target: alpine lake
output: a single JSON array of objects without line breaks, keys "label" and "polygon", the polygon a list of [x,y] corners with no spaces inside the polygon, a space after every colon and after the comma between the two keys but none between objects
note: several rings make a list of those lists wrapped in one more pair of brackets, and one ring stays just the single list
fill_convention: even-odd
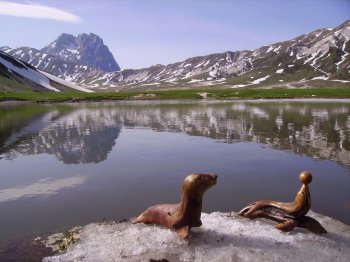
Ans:
[{"label": "alpine lake", "polygon": [[121,220],[136,216],[146,208],[157,203],[179,203],[182,182],[187,175],[193,173],[214,173],[218,175],[218,183],[204,194],[203,213],[237,211],[255,200],[268,199],[291,203],[300,187],[299,173],[305,169],[313,174],[313,180],[310,185],[313,211],[337,219],[346,224],[350,225],[350,100],[257,100],[253,101],[133,101],[81,103],[0,105],[0,246],[18,239],[66,230],[74,226],[106,220]]}]

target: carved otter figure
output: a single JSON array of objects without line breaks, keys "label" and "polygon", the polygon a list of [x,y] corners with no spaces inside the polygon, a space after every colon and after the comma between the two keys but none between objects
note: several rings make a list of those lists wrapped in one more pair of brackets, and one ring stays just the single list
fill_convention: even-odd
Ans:
[{"label": "carved otter figure", "polygon": [[317,234],[322,234],[327,232],[318,221],[310,217],[305,216],[311,207],[311,198],[308,184],[312,182],[312,174],[306,171],[302,171],[299,178],[303,185],[302,185],[295,198],[294,202],[288,203],[267,200],[257,201],[243,208],[238,214],[251,219],[262,218],[266,218],[280,223],[276,225],[276,228],[286,232],[290,231],[296,227],[296,226],[308,229]]},{"label": "carved otter figure", "polygon": [[200,227],[202,224],[200,219],[202,207],[202,198],[204,193],[217,182],[217,175],[213,174],[191,174],[185,178],[182,188],[181,202],[177,204],[161,204],[150,207],[138,216],[132,223],[141,223],[162,225],[168,228],[175,230],[182,239],[188,237],[190,228],[193,227]]}]

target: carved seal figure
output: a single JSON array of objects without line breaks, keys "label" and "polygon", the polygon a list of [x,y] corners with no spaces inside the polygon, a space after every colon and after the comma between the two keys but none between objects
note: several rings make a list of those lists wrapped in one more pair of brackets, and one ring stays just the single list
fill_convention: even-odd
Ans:
[{"label": "carved seal figure", "polygon": [[177,204],[161,204],[149,207],[134,220],[133,223],[141,223],[162,225],[163,226],[175,230],[182,239],[187,238],[191,227],[199,227],[203,224],[200,219],[202,207],[202,202],[203,194],[211,187],[217,183],[217,175],[213,174],[191,174],[185,178],[182,188],[181,202]]},{"label": "carved seal figure", "polygon": [[313,232],[319,234],[325,233],[327,232],[318,221],[310,217],[306,216],[311,206],[311,198],[308,184],[312,182],[312,174],[306,171],[300,173],[299,179],[303,184],[297,193],[293,202],[289,203],[280,202],[268,200],[257,201],[243,208],[238,214],[251,219],[262,218],[266,218],[280,223],[276,225],[277,229],[287,232],[295,228],[296,226],[308,229]]}]

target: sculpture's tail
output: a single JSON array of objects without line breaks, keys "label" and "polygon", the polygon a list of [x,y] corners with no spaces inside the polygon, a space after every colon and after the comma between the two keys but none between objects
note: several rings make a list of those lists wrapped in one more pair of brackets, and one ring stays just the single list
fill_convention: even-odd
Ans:
[{"label": "sculpture's tail", "polygon": [[253,202],[255,203],[252,203],[245,207],[241,210],[240,210],[238,214],[242,216],[249,217],[250,214],[253,213],[256,209],[257,211],[256,203],[257,205],[257,202]]}]

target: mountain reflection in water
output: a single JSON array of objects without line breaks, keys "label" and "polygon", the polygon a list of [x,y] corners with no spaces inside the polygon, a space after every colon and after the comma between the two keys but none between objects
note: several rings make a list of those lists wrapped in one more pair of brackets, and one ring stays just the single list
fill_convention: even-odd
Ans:
[{"label": "mountain reflection in water", "polygon": [[67,164],[90,163],[97,163],[106,159],[107,155],[115,144],[115,140],[117,139],[121,129],[120,124],[115,121],[109,113],[97,110],[81,109],[73,109],[62,114],[59,110],[55,109],[46,113],[35,116],[33,120],[28,122],[24,122],[22,127],[17,131],[13,129],[9,138],[4,141],[1,151],[6,158],[14,158],[20,155],[29,155],[46,153],[55,155],[57,159],[62,161]]},{"label": "mountain reflection in water", "polygon": [[332,160],[350,167],[349,150],[350,118],[349,114],[350,104],[345,102],[330,103],[293,101],[273,102],[259,102],[179,102],[175,103],[163,102],[129,102],[69,105],[32,105],[25,108],[21,107],[0,107],[0,153],[2,158],[11,159],[21,155],[27,155],[47,153],[55,155],[60,160],[67,164],[90,163],[97,163],[105,160],[115,144],[122,128],[146,128],[161,132],[182,132],[192,136],[203,136],[218,140],[225,143],[233,143],[243,141],[254,141],[274,148],[293,152],[300,155],[305,155],[315,158]]}]

